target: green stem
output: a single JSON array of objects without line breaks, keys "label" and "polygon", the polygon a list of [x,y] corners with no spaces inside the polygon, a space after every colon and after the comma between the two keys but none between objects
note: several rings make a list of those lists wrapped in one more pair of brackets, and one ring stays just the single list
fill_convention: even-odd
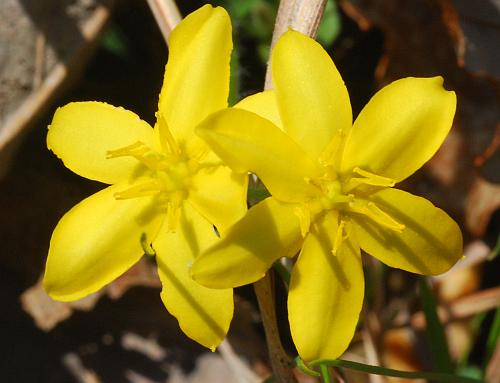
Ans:
[{"label": "green stem", "polygon": [[322,379],[324,383],[332,383],[332,378],[330,374],[329,368],[327,365],[323,364],[321,365],[320,366],[320,371]]},{"label": "green stem", "polygon": [[301,358],[297,356],[294,361],[297,368],[307,375],[308,375],[315,377],[319,377],[322,375],[321,374],[307,366]]},{"label": "green stem", "polygon": [[426,278],[422,276],[419,281],[422,306],[426,320],[426,331],[431,348],[432,354],[435,359],[437,370],[450,373],[453,372],[453,366],[444,329],[442,324],[438,316],[435,298]]},{"label": "green stem", "polygon": [[425,379],[440,382],[465,383],[481,383],[481,380],[444,373],[436,372],[418,372],[397,370],[350,361],[342,360],[320,360],[313,363],[315,365],[323,365],[351,369],[371,374],[410,379]]}]

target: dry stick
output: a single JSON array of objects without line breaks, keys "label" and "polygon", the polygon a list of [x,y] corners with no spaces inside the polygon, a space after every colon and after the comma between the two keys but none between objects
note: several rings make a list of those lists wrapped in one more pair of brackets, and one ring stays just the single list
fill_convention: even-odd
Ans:
[{"label": "dry stick", "polygon": [[60,92],[63,85],[66,85],[77,77],[83,66],[93,50],[97,41],[96,37],[103,28],[109,17],[110,10],[103,6],[98,6],[93,13],[92,17],[82,25],[81,33],[86,41],[75,53],[69,62],[60,62],[51,70],[48,76],[44,78],[42,84],[12,113],[7,117],[0,132],[0,153],[4,154],[9,151],[6,157],[2,157],[0,161],[0,174],[6,170],[6,166],[8,159],[13,153],[13,141],[22,134],[25,130],[49,104],[52,99]]},{"label": "dry stick", "polygon": [[168,45],[168,39],[171,32],[180,21],[181,21],[182,17],[176,4],[174,0],[148,0],[148,4],[153,14],[162,34],[167,45]]},{"label": "dry stick", "polygon": [[274,295],[272,272],[270,271],[261,279],[254,283],[254,288],[257,298],[261,317],[266,336],[267,344],[272,368],[276,382],[281,383],[292,383],[296,381],[292,371],[293,361],[283,348],[277,326]]},{"label": "dry stick", "polygon": [[[292,371],[292,359],[286,353],[282,346],[277,325],[274,300],[273,280],[270,271],[260,280],[254,283],[254,288],[257,298],[267,341],[272,368],[276,381],[280,383],[297,382]],[[323,12],[326,5],[326,0],[281,0],[276,20],[271,47],[271,51],[280,36],[289,28],[296,30],[314,38],[316,35]],[[272,89],[271,70],[271,60],[269,58],[264,89]]]},{"label": "dry stick", "polygon": [[[447,305],[438,305],[437,310],[440,321],[444,324],[446,324],[453,321],[470,317],[476,314],[500,307],[500,287],[496,287],[483,290],[455,300]],[[425,318],[423,312],[420,311],[414,314],[409,318],[404,318],[401,320],[395,320],[394,327],[398,328],[410,325],[417,329],[421,329],[425,328]]]},{"label": "dry stick", "polygon": [[[372,323],[375,318],[374,312],[369,311],[365,305],[363,308],[363,317],[365,318],[365,322],[362,330],[361,331],[364,349],[365,350],[366,358],[369,364],[379,366],[380,363],[377,350],[374,339],[373,327]],[[383,383],[384,381],[382,376],[370,374],[369,379],[370,383]]]},{"label": "dry stick", "polygon": [[[281,34],[282,34],[290,28],[303,33],[315,39],[319,24],[326,5],[326,0],[281,0],[278,11],[271,46],[271,51]],[[270,55],[266,74],[265,85],[265,89],[272,89],[271,66],[271,55]]]}]

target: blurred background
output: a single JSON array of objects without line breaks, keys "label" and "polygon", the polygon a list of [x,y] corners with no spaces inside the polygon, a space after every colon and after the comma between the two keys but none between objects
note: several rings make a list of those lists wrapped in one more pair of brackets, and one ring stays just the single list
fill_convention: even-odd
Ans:
[{"label": "blurred background", "polygon": [[[63,214],[78,202],[103,186],[72,174],[45,146],[46,130],[56,107],[71,101],[99,100],[130,109],[152,124],[169,51],[146,0],[1,0],[0,5],[0,240],[0,382],[133,382],[258,382],[270,376],[266,345],[253,291],[249,286],[236,289],[235,313],[228,339],[215,354],[187,339],[163,306],[159,296],[160,286],[153,263],[145,259],[102,291],[75,303],[57,303],[46,296],[40,284],[52,229]],[[317,39],[330,53],[346,83],[356,115],[378,88],[400,77],[443,75],[446,87],[458,93],[458,108],[453,130],[435,158],[400,187],[424,196],[448,212],[461,225],[465,240],[465,257],[449,273],[429,280],[440,321],[427,321],[417,276],[386,267],[370,257],[364,258],[367,283],[365,305],[354,341],[343,358],[405,370],[442,370],[500,383],[500,310],[499,262],[500,202],[500,0],[328,0]],[[227,0],[210,2],[225,7],[232,17],[235,43],[230,103],[262,90],[278,0]],[[279,281],[276,285],[278,318],[284,344],[290,354],[295,355],[286,320],[286,292]],[[385,379],[344,370],[334,374],[348,382],[382,383]],[[182,15],[186,15],[207,2],[177,0]],[[311,382],[315,379],[298,374],[299,382]]]}]

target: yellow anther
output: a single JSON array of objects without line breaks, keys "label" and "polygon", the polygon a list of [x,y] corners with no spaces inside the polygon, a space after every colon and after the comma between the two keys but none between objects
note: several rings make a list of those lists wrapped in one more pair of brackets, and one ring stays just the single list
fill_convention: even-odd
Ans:
[{"label": "yellow anther", "polygon": [[161,186],[154,180],[135,185],[123,191],[115,193],[114,196],[115,199],[120,200],[140,197],[149,196],[157,194],[161,191]]},{"label": "yellow anther", "polygon": [[138,141],[133,144],[114,150],[110,150],[106,152],[106,158],[108,159],[126,156],[131,156],[138,151],[142,151],[145,146],[142,142]]},{"label": "yellow anther", "polygon": [[349,205],[349,209],[353,212],[361,214],[367,216],[377,223],[394,231],[401,233],[405,229],[405,225],[401,224],[388,214],[379,208],[375,203],[371,202],[367,202],[357,200],[353,202]]},{"label": "yellow anther", "polygon": [[139,140],[138,142],[115,150],[111,150],[107,151],[106,156],[107,159],[110,159],[129,156],[135,158],[141,162],[149,168],[153,170],[157,170],[161,165],[164,160],[164,158],[160,155],[141,142]]},{"label": "yellow anther", "polygon": [[164,150],[169,153],[175,156],[179,156],[181,152],[179,147],[172,134],[168,126],[167,121],[162,113],[158,112],[157,111],[156,115],[159,126],[159,132],[161,145]]},{"label": "yellow anther", "polygon": [[358,167],[353,168],[353,172],[359,175],[360,175],[366,179],[366,183],[373,185],[391,187],[395,185],[395,180],[387,177],[380,176],[362,169]]},{"label": "yellow anther", "polygon": [[336,256],[341,246],[343,241],[345,238],[343,234],[344,232],[345,221],[341,220],[339,226],[338,224],[337,230],[334,241],[333,248],[331,251],[334,256]]},{"label": "yellow anther", "polygon": [[362,184],[365,184],[374,186],[387,187],[391,187],[395,185],[396,181],[387,177],[380,176],[362,169],[356,166],[352,171],[356,174],[360,175],[362,177],[354,177],[350,179],[344,187],[344,191],[350,191]]},{"label": "yellow anther", "polygon": [[293,211],[295,215],[299,218],[299,221],[301,232],[302,237],[304,237],[308,234],[310,226],[311,221],[311,217],[309,208],[306,206],[301,206],[299,207],[295,207]]}]

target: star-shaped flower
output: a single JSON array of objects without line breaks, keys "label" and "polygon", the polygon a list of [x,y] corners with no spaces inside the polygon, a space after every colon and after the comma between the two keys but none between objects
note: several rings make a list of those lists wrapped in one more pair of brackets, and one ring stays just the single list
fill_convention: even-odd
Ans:
[{"label": "star-shaped flower", "polygon": [[141,258],[145,244],[151,243],[155,251],[159,274],[163,287],[161,297],[167,309],[178,319],[180,326],[187,335],[207,347],[214,349],[226,335],[233,312],[232,289],[212,290],[199,285],[189,277],[188,268],[199,251],[218,239],[212,225],[222,231],[246,212],[246,175],[237,175],[224,165],[194,133],[195,126],[211,113],[226,107],[229,87],[229,63],[232,44],[230,19],[225,10],[206,5],[185,18],[171,34],[169,45],[169,56],[154,129],[131,111],[98,102],[83,102],[71,103],[57,110],[47,135],[47,146],[74,172],[84,177],[112,185],[84,200],[63,216],[54,231],[51,241],[44,279],[45,290],[55,299],[65,301],[78,299],[96,291],[123,273]]},{"label": "star-shaped flower", "polygon": [[198,132],[218,155],[236,172],[252,171],[258,175],[273,195],[255,206],[216,243],[197,258],[192,269],[193,279],[207,286],[217,288],[233,287],[257,281],[278,258],[300,254],[293,268],[288,300],[288,312],[292,335],[300,356],[307,361],[336,358],[344,352],[353,336],[363,301],[364,282],[360,248],[390,266],[425,275],[439,274],[449,269],[462,255],[462,237],[458,226],[447,214],[425,199],[392,187],[407,178],[433,156],[451,128],[456,105],[455,93],[442,89],[442,78],[406,78],[392,83],[378,92],[364,108],[353,124],[349,96],[341,77],[327,53],[313,40],[297,32],[288,31],[278,41],[272,55],[272,69],[275,90],[252,96],[241,103],[247,110],[233,108],[213,114],[198,128]]}]

